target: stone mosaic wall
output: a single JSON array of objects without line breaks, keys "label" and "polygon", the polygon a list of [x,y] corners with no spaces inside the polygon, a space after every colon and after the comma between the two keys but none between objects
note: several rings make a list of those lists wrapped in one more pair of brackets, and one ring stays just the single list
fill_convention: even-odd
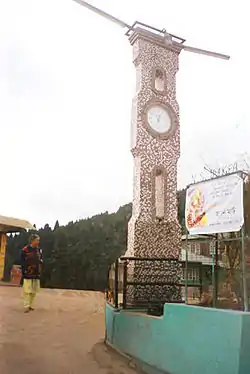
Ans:
[{"label": "stone mosaic wall", "polygon": [[[180,290],[178,284],[180,282],[179,273],[181,271],[181,265],[178,260],[141,260],[137,258],[136,260],[130,260],[127,266],[127,280],[128,284],[126,288],[126,306],[132,305],[141,306],[146,306],[150,304],[162,303],[174,301],[176,302],[180,301]],[[142,282],[148,284],[140,284]]]},{"label": "stone mosaic wall", "polygon": [[[128,243],[126,256],[145,257],[159,257],[178,259],[181,248],[181,231],[177,216],[177,164],[180,154],[179,107],[176,98],[176,73],[178,72],[180,47],[166,46],[162,36],[156,35],[144,30],[136,29],[130,38],[130,42],[133,47],[133,60],[136,70],[137,89],[132,105],[132,136],[131,147],[134,158],[134,187],[132,216],[128,228]],[[169,107],[173,114],[176,127],[174,132],[166,139],[153,137],[145,123],[145,108],[152,102],[159,102]],[[155,199],[155,182],[156,176],[159,171],[164,175],[164,216],[160,219],[156,218]],[[171,273],[176,275],[176,282],[180,279],[181,271],[174,263]],[[155,90],[159,85],[158,80],[155,84],[155,76],[159,81],[159,76],[164,78],[164,90]]]}]

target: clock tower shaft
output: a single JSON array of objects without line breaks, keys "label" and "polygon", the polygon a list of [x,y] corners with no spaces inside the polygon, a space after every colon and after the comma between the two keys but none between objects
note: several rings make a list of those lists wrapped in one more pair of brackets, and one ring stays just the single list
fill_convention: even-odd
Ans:
[{"label": "clock tower shaft", "polygon": [[[181,229],[178,221],[177,194],[177,164],[180,154],[179,107],[176,98],[176,73],[178,72],[180,47],[166,44],[164,37],[136,27],[129,39],[133,49],[133,60],[136,71],[136,92],[132,104],[132,116],[131,147],[134,160],[133,198],[132,215],[128,227],[128,240],[126,256],[131,257],[138,257],[174,259],[178,259],[181,248]],[[172,130],[163,136],[150,131],[146,118],[147,108],[155,104],[168,108],[172,118]],[[177,262],[170,262],[170,266],[164,271],[175,283],[179,283],[181,271]],[[181,295],[175,290],[175,300]]]},{"label": "clock tower shaft", "polygon": [[[131,146],[134,159],[133,203],[132,216],[129,223],[127,256],[144,256],[178,258],[180,249],[181,233],[177,215],[177,164],[180,154],[179,107],[176,98],[176,73],[178,73],[180,48],[166,44],[162,36],[137,28],[130,37],[130,42],[133,47],[133,60],[136,70],[136,93],[132,105],[132,127]],[[163,104],[171,108],[175,117],[176,128],[174,132],[165,138],[154,136],[147,130],[145,112],[146,108],[154,102]]]}]

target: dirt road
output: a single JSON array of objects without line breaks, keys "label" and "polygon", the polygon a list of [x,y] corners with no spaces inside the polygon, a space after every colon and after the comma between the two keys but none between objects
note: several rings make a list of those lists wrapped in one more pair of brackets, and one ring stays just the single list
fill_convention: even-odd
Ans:
[{"label": "dirt road", "polygon": [[135,371],[120,356],[106,348],[102,341],[104,337],[104,298],[102,294],[92,292],[44,290],[37,296],[36,310],[28,314],[23,313],[20,297],[21,288],[5,286],[0,286],[0,303],[1,307],[0,320],[0,374],[7,374],[135,374]]}]

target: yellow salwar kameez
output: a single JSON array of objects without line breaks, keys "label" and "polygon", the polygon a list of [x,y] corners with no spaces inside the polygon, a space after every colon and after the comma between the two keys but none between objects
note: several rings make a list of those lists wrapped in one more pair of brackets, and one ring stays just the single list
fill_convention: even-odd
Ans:
[{"label": "yellow salwar kameez", "polygon": [[25,309],[29,309],[32,308],[33,303],[37,293],[39,292],[40,288],[40,280],[38,279],[24,279],[23,281],[22,294],[24,307]]}]

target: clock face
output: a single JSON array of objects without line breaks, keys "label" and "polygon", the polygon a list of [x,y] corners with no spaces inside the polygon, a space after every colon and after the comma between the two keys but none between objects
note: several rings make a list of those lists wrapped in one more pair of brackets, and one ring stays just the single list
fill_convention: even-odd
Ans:
[{"label": "clock face", "polygon": [[160,134],[164,134],[166,133],[171,129],[172,125],[172,121],[170,116],[166,108],[160,105],[155,105],[150,107],[147,111],[147,121],[150,127],[156,132]]}]

